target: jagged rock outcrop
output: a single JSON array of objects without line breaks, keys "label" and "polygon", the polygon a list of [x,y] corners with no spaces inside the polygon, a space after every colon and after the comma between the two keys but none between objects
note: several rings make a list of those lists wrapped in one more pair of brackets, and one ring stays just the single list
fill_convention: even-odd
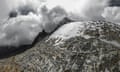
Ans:
[{"label": "jagged rock outcrop", "polygon": [[[32,48],[22,53],[15,56],[10,57],[5,59],[1,59],[0,62],[0,72],[120,72],[120,27],[118,24],[114,24],[110,22],[102,21],[91,21],[87,22],[75,22],[68,24],[65,25],[56,31],[60,31],[64,26],[64,29],[68,26],[72,24],[73,26],[76,24],[79,26],[74,26],[79,28],[74,28],[70,30],[77,30],[75,31],[63,30],[68,32],[62,32],[65,34],[60,34],[61,36],[57,35],[59,36],[55,35],[59,33],[55,32],[49,37],[47,37],[41,41],[40,41]],[[69,32],[75,32],[72,34],[78,34],[75,36],[70,36],[69,38],[65,38],[67,37]],[[64,35],[66,36],[64,39]]]}]

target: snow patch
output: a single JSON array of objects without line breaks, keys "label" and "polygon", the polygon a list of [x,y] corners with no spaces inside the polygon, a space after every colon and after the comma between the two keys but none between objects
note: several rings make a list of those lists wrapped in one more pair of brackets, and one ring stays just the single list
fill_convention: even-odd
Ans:
[{"label": "snow patch", "polygon": [[70,23],[66,24],[61,27],[50,36],[50,38],[59,38],[59,37],[64,39],[68,39],[75,36],[79,35],[79,33],[78,33],[81,26],[80,24],[82,24],[82,22],[77,22],[73,23]]},{"label": "snow patch", "polygon": [[88,39],[92,37],[88,35],[84,35],[84,27],[85,29],[84,25],[85,27],[84,22],[73,22],[71,23],[66,24],[61,27],[50,36],[50,38],[62,38],[64,40],[77,36],[80,36],[86,39]]}]

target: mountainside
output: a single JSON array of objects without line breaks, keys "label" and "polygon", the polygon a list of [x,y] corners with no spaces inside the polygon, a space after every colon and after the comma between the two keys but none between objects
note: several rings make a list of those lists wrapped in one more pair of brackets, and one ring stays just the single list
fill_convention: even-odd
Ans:
[{"label": "mountainside", "polygon": [[5,59],[1,59],[0,62],[0,72],[44,72],[119,72],[120,70],[120,25],[105,21],[87,21],[85,22],[72,22],[64,25],[58,29],[53,33],[49,36],[45,37],[44,39],[40,41],[32,48],[22,53]]}]

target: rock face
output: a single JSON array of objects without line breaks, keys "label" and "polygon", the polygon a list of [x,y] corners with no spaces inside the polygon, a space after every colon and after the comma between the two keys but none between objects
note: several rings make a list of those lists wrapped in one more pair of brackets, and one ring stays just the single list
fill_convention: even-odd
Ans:
[{"label": "rock face", "polygon": [[[1,59],[0,62],[0,72],[120,72],[120,27],[119,25],[104,21],[90,21],[88,22],[76,23],[78,24],[81,26],[79,30],[77,29],[75,29],[79,35],[72,37],[68,39],[64,39],[61,37],[54,38],[48,37],[47,37],[41,41],[40,41],[32,48],[22,53],[15,56],[10,57],[5,59]],[[75,23],[73,23],[71,24],[77,24]],[[59,31],[60,29],[56,30]]]}]

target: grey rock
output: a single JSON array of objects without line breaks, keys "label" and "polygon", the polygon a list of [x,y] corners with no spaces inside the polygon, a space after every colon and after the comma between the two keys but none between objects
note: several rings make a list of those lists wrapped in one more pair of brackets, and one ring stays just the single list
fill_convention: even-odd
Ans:
[{"label": "grey rock", "polygon": [[84,30],[84,35],[88,35],[91,37],[86,39],[82,36],[78,36],[65,40],[64,41],[64,42],[57,45],[55,45],[58,40],[57,38],[50,39],[49,37],[44,38],[43,40],[38,42],[34,47],[22,53],[15,56],[10,57],[5,59],[1,59],[0,62],[0,72],[120,72],[120,31],[120,26],[116,24],[110,23],[112,22],[100,21],[91,21],[87,22],[83,22],[82,26]]}]

